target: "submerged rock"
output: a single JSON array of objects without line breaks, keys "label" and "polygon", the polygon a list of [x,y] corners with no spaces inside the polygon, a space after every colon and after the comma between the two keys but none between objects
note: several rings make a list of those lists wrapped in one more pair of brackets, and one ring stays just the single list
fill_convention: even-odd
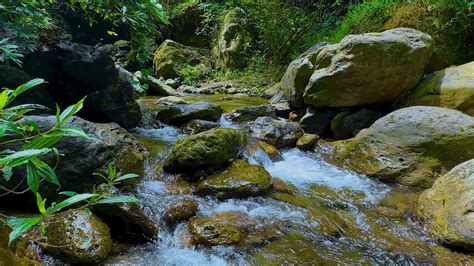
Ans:
[{"label": "submerged rock", "polygon": [[249,123],[248,127],[252,133],[252,135],[259,139],[268,143],[278,148],[294,147],[298,139],[303,135],[303,131],[299,123],[293,122],[289,122],[280,120],[270,117],[260,117],[251,123]]},{"label": "submerged rock", "polygon": [[188,122],[195,119],[198,119],[210,121],[215,121],[219,120],[223,112],[222,106],[212,103],[205,101],[201,101],[203,102],[199,102],[188,104],[180,104],[172,106],[165,107],[157,112],[157,119],[165,123],[175,125],[180,125]]},{"label": "submerged rock", "polygon": [[474,209],[474,159],[463,163],[455,167],[449,172],[437,179],[431,188],[423,192],[420,197],[417,212],[418,216],[423,220],[432,234],[441,241],[446,244],[463,248],[474,251]]},{"label": "submerged rock", "polygon": [[105,260],[112,248],[112,240],[108,226],[104,223],[97,216],[90,214],[83,210],[70,210],[65,212],[53,215],[46,222],[46,245],[42,245],[45,250],[68,263],[93,264],[99,263]]},{"label": "submerged rock", "polygon": [[361,131],[355,138],[343,141],[339,141],[324,145],[320,145],[322,153],[327,160],[348,168],[356,172],[376,177],[385,181],[396,182],[407,185],[427,188],[431,186],[436,178],[449,170],[456,165],[474,157],[474,118],[454,110],[437,107],[426,107],[418,106],[397,110],[378,120],[369,128]]},{"label": "submerged rock", "polygon": [[195,119],[181,126],[181,130],[185,133],[191,135],[203,132],[219,126],[220,125],[216,122],[208,121],[199,119]]},{"label": "submerged rock", "polygon": [[420,105],[429,106],[439,106],[458,110],[474,117],[474,61],[460,66],[451,67],[431,74],[427,77],[409,94],[407,98],[401,101],[398,105],[398,107],[403,107]]},{"label": "submerged rock", "polygon": [[216,168],[226,165],[232,159],[234,159],[242,153],[247,141],[247,137],[242,130],[223,128],[216,128],[178,140],[173,146],[169,155],[165,158],[164,169],[170,172],[177,172],[192,173],[201,170],[205,170],[209,168]]},{"label": "submerged rock", "polygon": [[173,226],[183,221],[185,221],[196,215],[197,210],[199,205],[198,201],[190,198],[184,198],[173,201],[166,208],[163,214],[163,219],[168,226]]},{"label": "submerged rock", "polygon": [[220,173],[210,176],[200,183],[196,189],[195,193],[201,195],[211,195],[216,196],[219,198],[228,198],[235,197],[239,198],[257,196],[266,194],[270,189],[272,184],[270,175],[263,167],[256,165],[252,165],[242,160],[235,160],[226,170]]}]

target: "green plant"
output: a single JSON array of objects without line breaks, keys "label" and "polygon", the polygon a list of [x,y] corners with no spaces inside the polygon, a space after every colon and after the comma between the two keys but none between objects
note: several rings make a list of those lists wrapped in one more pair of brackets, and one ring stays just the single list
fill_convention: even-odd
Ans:
[{"label": "green plant", "polygon": [[180,69],[179,71],[183,79],[183,83],[189,85],[194,85],[200,81],[204,80],[208,74],[209,74],[210,70],[206,65],[202,64],[198,64],[194,66],[187,66]]},{"label": "green plant", "polygon": [[107,175],[101,174],[103,173],[95,173],[93,174],[102,178],[106,181],[109,186],[114,186],[119,185],[122,181],[139,177],[139,175],[135,174],[127,174],[120,176],[117,175],[117,172],[116,167],[109,163]]}]

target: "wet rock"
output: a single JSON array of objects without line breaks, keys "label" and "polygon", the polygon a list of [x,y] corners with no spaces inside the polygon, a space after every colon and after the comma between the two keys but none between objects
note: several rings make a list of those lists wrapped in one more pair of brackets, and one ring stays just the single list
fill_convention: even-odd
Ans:
[{"label": "wet rock", "polygon": [[270,104],[275,110],[277,116],[283,118],[288,118],[290,113],[292,110],[288,102],[283,102],[279,103],[276,103]]},{"label": "wet rock", "polygon": [[164,169],[170,172],[179,172],[190,173],[211,168],[225,166],[230,160],[235,158],[240,155],[247,141],[247,138],[243,131],[237,129],[215,128],[210,130],[178,140],[173,146],[169,155],[165,158]]},{"label": "wet rock", "polygon": [[187,104],[189,103],[182,98],[175,96],[166,96],[168,97],[163,97],[158,100],[157,103],[159,105],[167,106],[171,106],[181,104]]},{"label": "wet rock", "polygon": [[245,107],[237,110],[227,115],[226,114],[226,118],[234,122],[247,122],[252,121],[258,118],[259,117],[269,116],[270,117],[276,117],[276,110],[272,105],[264,104],[265,105],[253,106]]},{"label": "wet rock", "polygon": [[173,125],[181,125],[195,119],[198,119],[210,121],[215,121],[219,120],[223,112],[222,106],[204,101],[203,101],[189,104],[180,104],[172,106],[165,107],[158,111],[157,115],[157,119],[165,123]]},{"label": "wet rock", "polygon": [[319,43],[309,49],[295,60],[291,62],[286,71],[280,82],[282,90],[286,96],[289,100],[290,105],[295,108],[300,108],[304,105],[302,96],[308,83],[310,78],[314,71],[316,66],[316,60],[318,55],[321,50],[328,43]]},{"label": "wet rock", "polygon": [[328,144],[321,143],[321,151],[324,157],[329,161],[357,172],[376,177],[389,182],[396,182],[407,185],[427,188],[431,186],[436,178],[445,173],[458,164],[474,157],[474,150],[470,147],[474,146],[474,118],[457,111],[445,108],[416,106],[397,110],[378,120],[369,128],[361,131],[355,138],[343,141],[339,141]]},{"label": "wet rock", "polygon": [[120,81],[123,82],[129,82],[132,87],[134,91],[138,96],[142,96],[146,94],[146,91],[140,86],[140,82],[136,76],[124,68],[118,65],[116,65],[116,67],[118,71],[118,76]]},{"label": "wet rock", "polygon": [[148,95],[165,96],[179,95],[179,93],[173,88],[165,83],[165,82],[150,75],[145,76],[139,71],[138,71],[134,73],[134,74],[139,81],[143,84],[144,84],[148,86],[147,93]]},{"label": "wet rock", "polygon": [[19,237],[8,246],[9,235],[12,230],[3,220],[0,220],[0,262],[5,265],[44,265],[37,251],[34,247],[30,242],[27,237]]},{"label": "wet rock", "polygon": [[[267,162],[267,158],[274,162],[282,160],[282,156],[280,152],[279,152],[277,148],[267,143],[260,140],[252,139],[251,139],[245,150],[243,154],[244,157],[251,158],[255,159],[259,164],[263,164]],[[260,153],[265,153],[263,154]]]},{"label": "wet rock", "polygon": [[173,78],[180,78],[182,69],[188,67],[192,67],[207,62],[207,61],[204,55],[204,51],[200,49],[187,46],[171,40],[165,40],[159,47],[155,52],[154,57],[154,72],[156,77],[163,77],[164,79]]},{"label": "wet rock", "polygon": [[271,176],[262,166],[252,165],[242,160],[235,160],[226,170],[220,173],[210,176],[200,183],[196,189],[195,193],[199,195],[212,195],[221,198],[230,198],[235,197],[239,198],[257,196],[266,194],[271,189]]},{"label": "wet rock", "polygon": [[249,123],[248,127],[252,133],[253,136],[278,148],[290,147],[294,147],[299,137],[303,136],[303,131],[301,127],[298,123],[294,122],[288,122],[280,120],[270,117],[260,117],[253,122]]},{"label": "wet rock", "polygon": [[225,15],[224,20],[219,30],[216,44],[213,48],[213,53],[216,57],[216,61],[215,63],[218,68],[227,69],[239,69],[245,66],[247,62],[248,45],[251,40],[250,35],[245,22],[245,12],[239,8],[234,8]]},{"label": "wet rock", "polygon": [[112,240],[108,226],[102,220],[96,216],[88,213],[83,210],[70,210],[65,212],[57,214],[49,218],[46,222],[46,245],[42,246],[46,251],[61,259],[65,262],[70,263],[97,264],[105,260],[112,248]]},{"label": "wet rock", "polygon": [[173,226],[183,221],[185,221],[196,215],[197,210],[199,205],[198,201],[193,199],[187,198],[183,198],[174,201],[169,204],[166,208],[163,214],[163,219],[168,226]]},{"label": "wet rock", "polygon": [[[123,242],[134,243],[143,243],[152,240],[158,236],[158,227],[151,217],[150,217],[141,209],[137,203],[117,203],[113,204],[99,204],[94,206],[94,213],[98,215],[106,224],[110,226],[112,235]],[[108,186],[107,184],[103,184],[98,187],[98,191],[102,193],[106,193],[110,196],[124,196],[117,188]]]},{"label": "wet rock", "polygon": [[335,115],[335,112],[331,110],[319,110],[308,108],[306,114],[301,118],[300,123],[305,133],[321,135],[320,134],[324,133],[329,124],[331,120]]},{"label": "wet rock", "polygon": [[279,92],[282,90],[280,82],[277,83],[267,89],[263,92],[263,97],[269,99],[270,99],[274,96]]},{"label": "wet rock", "polygon": [[450,171],[436,180],[432,187],[421,194],[417,211],[418,216],[423,220],[428,228],[429,232],[445,244],[464,248],[471,251],[474,250],[474,221],[473,216],[474,196],[474,160],[469,160],[455,167]]},{"label": "wet rock", "polygon": [[409,94],[407,98],[401,101],[397,106],[402,107],[422,105],[425,106],[438,106],[458,110],[474,117],[474,61],[463,65],[452,67],[433,73],[428,76]]},{"label": "wet rock", "polygon": [[167,79],[166,81],[165,79],[165,84],[169,86],[174,89],[177,89],[180,85],[180,83],[178,79]]},{"label": "wet rock", "polygon": [[195,134],[203,132],[219,126],[219,124],[215,122],[197,119],[196,119],[184,124],[181,128],[181,129],[184,133],[192,135]]},{"label": "wet rock", "polygon": [[296,144],[297,147],[302,150],[307,151],[313,150],[315,145],[319,139],[320,139],[318,135],[314,134],[305,134],[299,138]]},{"label": "wet rock", "polygon": [[363,108],[355,113],[346,115],[340,118],[340,122],[338,123],[331,121],[331,128],[333,132],[334,139],[346,139],[355,136],[359,131],[372,125],[375,121],[383,116],[383,114],[378,112]]},{"label": "wet rock", "polygon": [[293,122],[299,122],[301,119],[306,113],[306,109],[298,109],[300,110],[295,110],[290,112],[288,116],[288,119]]}]

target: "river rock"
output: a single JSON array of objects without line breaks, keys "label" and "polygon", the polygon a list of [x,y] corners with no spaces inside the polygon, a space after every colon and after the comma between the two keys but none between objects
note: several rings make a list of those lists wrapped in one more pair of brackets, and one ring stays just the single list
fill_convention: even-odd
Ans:
[{"label": "river rock", "polygon": [[259,117],[267,116],[272,117],[276,117],[276,110],[272,105],[264,104],[265,105],[254,106],[250,106],[239,109],[227,115],[226,114],[226,118],[234,122],[247,122],[252,121],[258,118]]},{"label": "river rock", "polygon": [[141,87],[143,86],[140,86],[140,82],[138,78],[133,74],[124,68],[118,65],[116,65],[116,67],[118,71],[118,76],[120,81],[122,82],[126,82],[130,83],[134,91],[138,96],[142,96],[146,95],[146,90]]},{"label": "river rock", "polygon": [[184,133],[192,135],[195,134],[203,132],[219,126],[220,125],[216,122],[208,121],[204,120],[196,119],[184,124],[181,128],[181,129]]},{"label": "river rock", "polygon": [[166,40],[161,44],[155,52],[154,57],[154,72],[156,77],[163,77],[164,79],[173,78],[177,78],[181,76],[181,72],[183,68],[195,66],[206,62],[206,57],[205,59],[204,53],[201,49],[190,47],[171,40]]},{"label": "river rock", "polygon": [[428,228],[429,232],[445,244],[463,248],[474,251],[474,221],[473,217],[474,195],[474,159],[463,163],[455,167],[450,171],[437,179],[431,188],[423,192],[420,197],[417,212],[418,216],[423,220]]},{"label": "river rock", "polygon": [[312,150],[319,139],[320,139],[318,135],[314,134],[305,134],[299,138],[296,144],[297,147],[301,150],[308,151]]},{"label": "river rock", "polygon": [[260,117],[251,123],[249,123],[248,127],[252,133],[253,136],[274,146],[278,148],[294,147],[298,139],[303,135],[303,131],[299,123],[280,120],[270,117]]},{"label": "river rock", "polygon": [[445,173],[458,164],[474,157],[474,118],[457,111],[445,108],[416,106],[397,110],[377,120],[370,128],[360,131],[355,138],[324,145],[320,145],[321,149],[327,160],[360,173],[376,177],[380,179],[412,186],[427,188],[431,186],[436,178]]},{"label": "river rock", "polygon": [[182,98],[175,96],[168,96],[160,98],[157,102],[157,105],[170,106],[171,106],[179,104],[188,104],[188,102]]},{"label": "river rock", "polygon": [[[287,95],[291,97],[293,105],[297,108],[303,102],[314,107],[342,107],[357,106],[396,100],[403,94],[416,86],[422,77],[434,49],[434,41],[430,36],[414,29],[404,28],[397,28],[378,33],[369,33],[358,35],[349,35],[343,38],[339,43],[325,46],[318,52],[314,64],[314,72],[308,65],[307,72],[311,72],[311,77],[302,91],[303,85],[295,86],[286,86]],[[305,85],[306,75],[302,75],[301,83]],[[299,82],[299,78],[294,78]]]},{"label": "river rock", "polygon": [[53,45],[41,47],[33,53],[25,55],[23,70],[32,76],[43,78],[48,81],[46,88],[62,109],[87,96],[83,109],[80,116],[95,122],[115,122],[126,128],[135,127],[140,121],[142,117],[139,105],[135,100],[133,88],[129,81],[120,81],[118,72],[112,59],[105,51],[86,45],[64,42]]},{"label": "river rock", "polygon": [[331,110],[317,110],[312,108],[308,108],[306,114],[301,118],[300,123],[305,133],[314,134],[319,134],[317,135],[323,134],[326,129],[330,123],[331,119],[335,116],[335,112]]},{"label": "river rock", "polygon": [[4,265],[32,265],[37,266],[44,265],[38,253],[37,249],[31,241],[29,237],[25,235],[19,237],[15,240],[9,245],[9,235],[12,231],[12,228],[6,224],[6,221],[0,219],[0,262]]},{"label": "river rock", "polygon": [[242,153],[247,141],[247,137],[242,130],[223,128],[216,128],[178,140],[173,146],[169,154],[165,159],[163,168],[169,172],[177,172],[192,173],[201,170],[205,170],[209,168],[220,167],[225,165],[232,159],[234,159]]},{"label": "river rock", "polygon": [[474,61],[463,65],[452,67],[433,73],[428,76],[409,94],[407,98],[401,101],[397,106],[401,107],[421,105],[428,106],[439,106],[458,110],[474,117]]},{"label": "river rock", "polygon": [[222,106],[216,104],[205,101],[198,102],[189,104],[179,104],[172,106],[165,107],[158,111],[157,115],[157,119],[165,123],[173,125],[181,125],[195,119],[198,119],[210,121],[215,121],[219,120],[223,112]]},{"label": "river rock", "polygon": [[[267,156],[272,161],[278,161],[282,160],[282,156],[278,149],[272,145],[260,140],[252,139],[247,146],[246,151],[245,149],[244,156],[245,156],[249,158],[253,158],[259,162],[259,163],[264,164]],[[266,156],[258,156],[260,155],[254,156],[254,155],[259,152],[263,152]],[[261,159],[263,161],[258,161]]]},{"label": "river rock", "polygon": [[215,46],[213,49],[213,53],[216,58],[215,64],[218,68],[227,69],[239,69],[245,66],[247,62],[247,58],[248,47],[251,40],[249,31],[247,29],[245,21],[245,12],[239,8],[234,8],[227,13],[221,26],[218,33],[218,38]]},{"label": "river rock", "polygon": [[166,82],[156,78],[150,75],[145,76],[140,72],[142,71],[138,71],[134,73],[134,74],[139,81],[143,84],[145,84],[148,86],[147,93],[149,95],[162,96],[166,96],[179,95],[179,94],[175,89],[170,86],[166,84]]},{"label": "river rock", "polygon": [[163,214],[163,219],[168,226],[173,226],[183,221],[185,221],[196,215],[198,209],[199,201],[189,198],[183,198],[174,201],[169,204],[166,208]]},{"label": "river rock", "polygon": [[340,113],[337,121],[335,117],[331,122],[331,129],[333,133],[334,139],[346,139],[355,136],[359,131],[372,125],[375,121],[383,116],[384,114],[364,108],[352,114],[344,112]]},{"label": "river rock", "polygon": [[51,216],[46,222],[46,244],[42,247],[48,252],[68,263],[79,264],[95,264],[100,263],[106,259],[112,248],[112,240],[108,226],[97,216],[90,214],[83,210],[71,210]]},{"label": "river rock", "polygon": [[323,47],[327,45],[327,43],[323,42],[315,45],[302,54],[298,58],[291,62],[282,78],[280,83],[281,89],[288,99],[291,106],[295,108],[301,108],[304,104],[302,96],[308,83],[310,78],[314,71],[316,66],[316,60],[319,53]]},{"label": "river rock", "polygon": [[223,172],[210,176],[200,183],[196,189],[195,193],[199,195],[211,195],[216,196],[219,198],[228,198],[235,197],[239,198],[257,196],[266,194],[271,189],[271,176],[263,167],[256,165],[252,165],[242,160],[234,160],[230,166]]},{"label": "river rock", "polygon": [[[156,223],[141,209],[137,203],[116,203],[112,204],[98,204],[94,206],[94,213],[98,215],[105,222],[110,226],[111,232],[114,237],[124,242],[135,243],[143,243],[152,240],[158,236],[158,228]],[[101,184],[98,188],[98,192],[105,193],[112,197],[123,196],[119,189],[111,187],[106,184]]]}]

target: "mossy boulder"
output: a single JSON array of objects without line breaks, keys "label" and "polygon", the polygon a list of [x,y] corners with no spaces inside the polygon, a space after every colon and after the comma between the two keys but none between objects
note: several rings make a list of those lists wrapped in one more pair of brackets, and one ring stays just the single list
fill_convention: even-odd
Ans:
[{"label": "mossy boulder", "polygon": [[315,63],[316,67],[304,90],[290,91],[290,95],[296,99],[303,99],[304,103],[316,107],[347,107],[378,103],[395,100],[418,84],[423,75],[434,49],[434,41],[430,36],[414,29],[404,28],[399,28],[377,33],[370,33],[358,35],[348,35],[336,44],[324,46],[318,53]]},{"label": "mossy boulder", "polygon": [[217,168],[228,164],[230,160],[237,158],[242,153],[247,141],[247,137],[243,130],[223,128],[216,128],[178,140],[173,146],[169,155],[165,158],[164,165],[164,169],[169,172],[181,172],[190,173],[211,168]]},{"label": "mossy boulder", "polygon": [[228,198],[235,197],[239,198],[257,196],[266,194],[272,186],[270,174],[262,167],[257,165],[252,165],[242,160],[235,160],[226,170],[220,173],[212,175],[201,182],[196,189],[195,193],[201,195],[211,195],[216,196],[219,198]]},{"label": "mossy boulder", "polygon": [[189,67],[195,66],[206,63],[205,53],[204,50],[196,48],[186,46],[174,41],[170,40],[166,40],[157,49],[154,54],[154,72],[156,77],[163,77],[164,79],[181,77],[181,72],[184,68]]},{"label": "mossy boulder", "polygon": [[301,150],[308,151],[313,149],[317,142],[320,138],[318,135],[314,134],[303,134],[298,140],[296,144],[297,147]]},{"label": "mossy boulder", "polygon": [[219,120],[223,112],[222,106],[214,103],[210,103],[206,101],[202,101],[189,104],[179,104],[171,106],[167,106],[160,109],[157,113],[157,119],[165,123],[173,125],[181,125],[196,119],[211,121],[215,121]]},{"label": "mossy boulder", "polygon": [[200,133],[217,127],[220,125],[216,122],[215,122],[199,119],[194,119],[187,123],[182,126],[181,125],[181,130],[185,133],[190,135]]},{"label": "mossy boulder", "polygon": [[220,27],[216,43],[213,49],[213,53],[216,60],[215,64],[218,68],[227,69],[239,69],[243,67],[247,64],[247,55],[251,40],[251,36],[247,28],[245,17],[245,12],[239,8],[234,8],[227,13],[221,26]]},{"label": "mossy boulder", "polygon": [[0,264],[5,265],[35,265],[44,265],[39,256],[37,248],[29,241],[28,242],[28,237],[20,237],[15,240],[9,245],[9,235],[12,231],[11,227],[7,225],[4,220],[0,220]]},{"label": "mossy boulder", "polygon": [[54,215],[46,221],[46,245],[42,245],[46,251],[61,259],[66,262],[76,264],[96,264],[105,260],[112,248],[112,240],[108,226],[97,216],[90,214],[83,210],[70,210],[65,212]]},{"label": "mossy boulder", "polygon": [[427,106],[437,106],[449,108],[461,111],[469,115],[474,116],[474,61],[463,65],[452,67],[433,73],[428,76],[403,100],[398,105],[398,107],[403,107],[420,105]]},{"label": "mossy boulder", "polygon": [[463,163],[457,166],[447,173],[437,179],[432,188],[425,191],[421,194],[417,211],[417,215],[422,219],[432,234],[441,241],[446,244],[463,248],[474,251],[474,217],[473,213],[474,199],[474,159]]},{"label": "mossy boulder", "polygon": [[382,113],[370,110],[370,109],[363,108],[352,114],[345,112],[340,112],[338,118],[334,117],[331,123],[331,130],[333,134],[334,139],[340,140],[341,139],[346,139],[355,136],[359,131],[372,125],[375,121],[383,116]]},{"label": "mossy boulder", "polygon": [[445,173],[458,164],[474,157],[474,118],[457,111],[445,108],[416,106],[397,110],[377,120],[370,128],[363,130],[352,139],[324,144],[320,142],[321,151],[326,159],[340,166],[348,168],[356,172],[376,177],[389,182],[397,182],[405,185],[429,188],[437,177]]},{"label": "mossy boulder", "polygon": [[303,130],[299,123],[293,122],[288,122],[283,120],[279,120],[271,117],[259,117],[253,122],[248,124],[247,126],[251,132],[254,137],[270,144],[278,148],[293,147],[295,146],[297,141],[303,134]]},{"label": "mossy boulder", "polygon": [[173,226],[183,221],[185,221],[196,215],[198,208],[199,203],[197,200],[189,198],[178,199],[173,201],[168,205],[164,211],[163,215],[163,219],[165,223],[169,226]]}]

